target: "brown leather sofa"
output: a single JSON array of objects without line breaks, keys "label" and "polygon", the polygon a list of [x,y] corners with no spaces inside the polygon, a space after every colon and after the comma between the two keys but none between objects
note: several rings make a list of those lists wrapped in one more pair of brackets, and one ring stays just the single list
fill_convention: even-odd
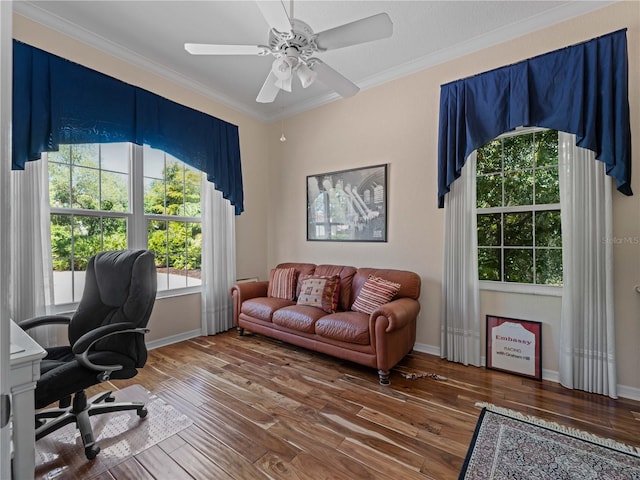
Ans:
[{"label": "brown leather sofa", "polygon": [[[329,314],[317,307],[301,305],[286,299],[267,297],[268,281],[241,283],[234,285],[231,290],[234,304],[234,321],[240,335],[247,330],[303,347],[377,369],[381,385],[389,385],[390,370],[414,347],[416,335],[416,319],[421,307],[418,301],[422,281],[416,273],[402,270],[363,268],[335,265],[318,265],[306,263],[282,263],[275,268],[287,268],[294,267],[299,275],[320,275],[325,276],[340,275],[340,289],[337,312]],[[400,284],[399,292],[391,301],[377,308],[371,315],[350,310],[370,274]]]}]

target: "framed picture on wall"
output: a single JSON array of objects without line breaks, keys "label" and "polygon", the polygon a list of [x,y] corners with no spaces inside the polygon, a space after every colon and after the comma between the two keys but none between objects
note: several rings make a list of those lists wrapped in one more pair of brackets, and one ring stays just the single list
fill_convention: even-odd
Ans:
[{"label": "framed picture on wall", "polygon": [[387,242],[387,164],[379,165],[307,176],[307,240],[315,241]]},{"label": "framed picture on wall", "polygon": [[499,370],[535,379],[542,380],[542,340],[541,336],[542,322],[523,320],[487,315],[486,320],[486,365],[488,369]]}]

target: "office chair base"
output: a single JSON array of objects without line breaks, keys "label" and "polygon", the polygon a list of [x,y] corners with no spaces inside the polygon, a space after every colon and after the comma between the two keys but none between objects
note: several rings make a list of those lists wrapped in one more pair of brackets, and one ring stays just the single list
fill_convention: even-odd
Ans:
[{"label": "office chair base", "polygon": [[87,459],[93,460],[100,451],[100,447],[96,445],[89,417],[100,414],[134,410],[142,420],[149,414],[143,402],[115,402],[115,398],[111,391],[100,393],[87,400],[85,392],[81,391],[74,394],[72,406],[62,408],[54,408],[41,411],[36,414],[36,441],[53,432],[71,423],[75,423],[80,433]]}]

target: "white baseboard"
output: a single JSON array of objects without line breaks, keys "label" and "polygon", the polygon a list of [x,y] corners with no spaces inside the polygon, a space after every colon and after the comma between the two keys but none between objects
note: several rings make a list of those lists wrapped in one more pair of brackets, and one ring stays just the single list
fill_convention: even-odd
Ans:
[{"label": "white baseboard", "polygon": [[[620,397],[640,401],[640,388],[621,385],[617,385],[618,395]],[[433,355],[440,357],[440,347],[431,345],[416,343],[414,346],[414,350],[416,351]],[[559,383],[559,372],[547,369],[543,369],[542,376],[543,380],[553,381],[551,382]],[[485,357],[481,357],[481,365],[486,365]]]},{"label": "white baseboard", "polygon": [[202,335],[202,331],[199,329],[195,329],[197,330],[193,330],[151,341],[146,343],[147,350],[149,350],[172,344],[200,336]]},{"label": "white baseboard", "polygon": [[618,396],[634,400],[640,400],[640,388],[633,387],[621,385],[617,385]]}]

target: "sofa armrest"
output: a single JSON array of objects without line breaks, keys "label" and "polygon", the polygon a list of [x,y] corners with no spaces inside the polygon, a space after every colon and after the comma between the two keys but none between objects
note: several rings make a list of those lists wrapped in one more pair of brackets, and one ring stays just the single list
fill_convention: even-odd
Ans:
[{"label": "sofa armrest", "polygon": [[241,309],[242,303],[248,299],[267,296],[268,288],[268,281],[262,281],[258,282],[252,282],[240,283],[233,285],[230,292],[233,300],[233,315],[234,325],[238,328],[238,319]]},{"label": "sofa armrest", "polygon": [[411,322],[415,322],[420,309],[420,303],[416,300],[409,298],[399,298],[383,305],[376,309],[370,316],[371,331],[374,331],[373,327],[379,317],[386,317],[388,324],[385,330],[388,333],[403,328]]},{"label": "sofa armrest", "polygon": [[241,302],[251,298],[262,297],[266,297],[268,289],[268,281],[260,281],[258,282],[253,282],[239,283],[232,286],[231,291],[231,295],[235,298],[237,295]]}]

